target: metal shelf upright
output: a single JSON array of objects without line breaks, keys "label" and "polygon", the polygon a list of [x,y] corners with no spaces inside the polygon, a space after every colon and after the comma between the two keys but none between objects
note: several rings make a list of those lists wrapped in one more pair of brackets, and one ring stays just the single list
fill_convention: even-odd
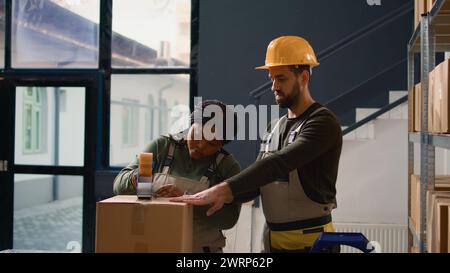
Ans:
[{"label": "metal shelf upright", "polygon": [[[415,30],[408,45],[408,90],[413,90],[415,81],[414,76],[415,75],[414,58],[415,54],[420,54],[421,100],[421,132],[415,133],[409,132],[408,139],[408,231],[408,250],[414,245],[418,246],[421,253],[427,252],[427,224],[426,195],[428,189],[434,190],[435,180],[435,147],[438,147],[450,149],[450,135],[442,135],[430,134],[428,130],[428,122],[429,74],[435,67],[436,52],[450,52],[450,14],[442,13],[441,9],[447,0],[437,0],[432,9],[429,13],[421,15],[421,22]],[[410,214],[411,208],[411,188],[410,186],[411,176],[414,172],[414,143],[420,143],[420,230],[415,230],[411,222]]]}]

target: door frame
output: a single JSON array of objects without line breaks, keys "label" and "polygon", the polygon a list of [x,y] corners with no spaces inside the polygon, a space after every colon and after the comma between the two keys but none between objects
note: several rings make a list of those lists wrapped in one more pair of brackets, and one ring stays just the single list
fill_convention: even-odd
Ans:
[{"label": "door frame", "polygon": [[[0,249],[13,249],[14,183],[14,174],[78,175],[83,177],[82,252],[93,252],[95,239],[95,171],[100,165],[101,159],[98,152],[102,150],[102,128],[104,122],[100,119],[103,115],[103,102],[101,96],[103,88],[103,74],[98,70],[87,71],[69,70],[64,71],[58,70],[38,70],[33,71],[20,71],[0,78],[0,110],[3,120],[2,125],[4,133],[0,135],[0,160],[8,160],[8,170],[0,173],[0,216]],[[79,167],[36,165],[25,165],[15,164],[14,158],[15,142],[15,126],[16,86],[72,87],[85,87],[85,117],[84,166]]]}]

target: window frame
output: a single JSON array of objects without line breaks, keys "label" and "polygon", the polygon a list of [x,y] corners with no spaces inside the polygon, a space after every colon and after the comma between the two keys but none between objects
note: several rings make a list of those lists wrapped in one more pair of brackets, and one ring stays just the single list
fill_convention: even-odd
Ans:
[{"label": "window frame", "polygon": [[3,36],[1,40],[3,40],[3,44],[1,45],[0,46],[3,50],[1,51],[0,52],[2,55],[0,58],[3,61],[0,66],[0,69],[4,69],[5,67],[6,46],[6,12],[7,8],[6,1],[8,0],[0,0],[0,3],[2,3],[3,9],[3,16],[0,16],[0,25],[3,25],[4,29],[0,29],[0,33],[4,32],[3,33]]}]

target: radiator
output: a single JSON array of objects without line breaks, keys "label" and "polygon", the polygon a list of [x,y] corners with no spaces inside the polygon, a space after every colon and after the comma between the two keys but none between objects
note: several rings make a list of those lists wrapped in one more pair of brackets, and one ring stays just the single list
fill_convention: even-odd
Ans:
[{"label": "radiator", "polygon": [[[408,230],[406,225],[378,224],[345,223],[334,223],[334,225],[336,232],[356,232],[363,233],[369,241],[375,241],[380,244],[382,253],[407,253],[408,239]],[[340,248],[342,253],[360,253],[360,251],[356,249],[351,247],[344,246]]]}]

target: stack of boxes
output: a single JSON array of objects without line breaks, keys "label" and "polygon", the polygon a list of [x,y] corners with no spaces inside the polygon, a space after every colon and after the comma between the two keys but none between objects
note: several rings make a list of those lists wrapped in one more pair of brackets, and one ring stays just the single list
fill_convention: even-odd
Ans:
[{"label": "stack of boxes", "polygon": [[[450,232],[449,227],[450,223],[450,219],[449,215],[450,211],[450,176],[435,176],[435,190],[427,190],[427,237],[428,247],[427,251],[430,253],[448,253],[450,249]],[[411,178],[411,222],[417,234],[420,230],[420,219],[421,215],[420,206],[420,176],[412,175]]]}]

